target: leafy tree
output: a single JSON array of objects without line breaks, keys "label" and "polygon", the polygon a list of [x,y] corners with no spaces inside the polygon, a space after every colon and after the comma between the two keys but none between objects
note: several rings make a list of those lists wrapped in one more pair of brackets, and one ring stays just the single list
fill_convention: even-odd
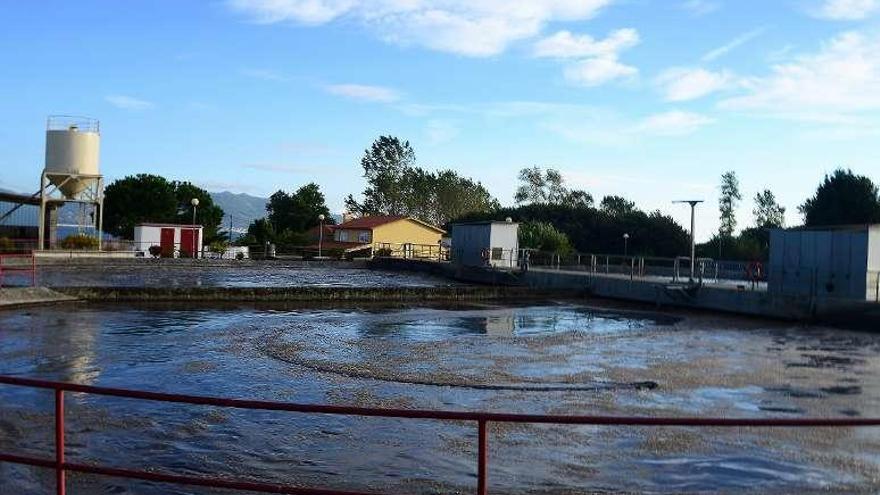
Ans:
[{"label": "leafy tree", "polygon": [[624,216],[637,211],[636,204],[622,197],[614,195],[604,196],[600,204],[601,210],[613,216]]},{"label": "leafy tree", "polygon": [[572,204],[583,207],[591,207],[594,201],[591,195],[585,191],[579,190],[571,190],[566,187],[561,173],[557,170],[550,168],[544,170],[539,167],[536,166],[520,170],[519,175],[520,185],[517,190],[514,197],[517,204]]},{"label": "leafy tree", "polygon": [[276,236],[275,231],[271,223],[265,218],[255,220],[249,226],[246,235],[239,239],[239,245],[258,244],[264,244],[267,242],[273,242]]},{"label": "leafy tree", "polygon": [[213,204],[213,200],[208,192],[187,182],[170,181],[160,176],[149,174],[139,174],[114,181],[105,188],[104,211],[104,229],[112,234],[132,239],[134,227],[137,223],[150,222],[190,224],[192,220],[192,210],[191,201],[194,197],[199,199],[196,221],[204,226],[205,241],[209,242],[215,238],[223,215],[222,209]]},{"label": "leafy tree", "polygon": [[402,186],[404,173],[413,167],[416,159],[414,151],[408,141],[401,141],[398,137],[388,136],[380,136],[364,154],[361,160],[361,165],[364,170],[364,177],[367,181],[369,187],[363,192],[364,199],[363,203],[358,203],[350,194],[346,201],[346,206],[352,213],[402,215],[404,206]]},{"label": "leafy tree", "polygon": [[756,194],[755,199],[755,207],[753,211],[755,219],[755,225],[759,228],[779,228],[783,227],[785,222],[784,217],[786,209],[776,202],[775,196],[768,188]]},{"label": "leafy tree", "polygon": [[719,235],[723,238],[728,238],[732,236],[736,228],[737,220],[736,222],[735,210],[738,203],[742,198],[739,188],[739,181],[734,171],[728,171],[722,175],[721,180],[719,205],[721,225],[719,229]]},{"label": "leafy tree", "polygon": [[521,248],[533,249],[561,254],[566,254],[573,250],[571,243],[565,233],[559,231],[551,224],[544,222],[534,222],[530,221],[524,223],[519,226],[519,244]]},{"label": "leafy tree", "polygon": [[295,233],[301,233],[320,224],[319,215],[325,215],[325,223],[333,223],[325,198],[318,185],[314,183],[310,183],[301,187],[293,195],[280,190],[270,196],[266,206],[269,221],[277,232],[283,232],[288,230]]},{"label": "leafy tree", "polygon": [[346,200],[346,207],[350,212],[362,215],[404,215],[411,216],[436,225],[443,225],[451,219],[468,213],[489,211],[499,206],[482,184],[462,176],[451,170],[442,170],[430,172],[415,165],[415,155],[408,142],[401,142],[398,138],[383,136],[374,142],[370,149],[366,150],[361,162],[368,185],[363,194],[363,201],[359,202],[350,195]]},{"label": "leafy tree", "polygon": [[850,170],[837,169],[830,175],[826,175],[813,196],[805,201],[799,208],[806,226],[818,226],[848,224],[863,224],[880,222],[880,198],[878,198],[878,188],[868,177],[856,175]]}]

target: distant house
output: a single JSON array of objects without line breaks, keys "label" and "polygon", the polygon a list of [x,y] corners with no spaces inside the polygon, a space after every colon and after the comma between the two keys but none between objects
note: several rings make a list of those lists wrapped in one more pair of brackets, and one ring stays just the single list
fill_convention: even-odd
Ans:
[{"label": "distant house", "polygon": [[[419,257],[439,254],[440,242],[445,230],[408,216],[366,216],[349,220],[337,226],[325,226],[322,247],[326,249],[342,248],[348,251],[370,250],[374,254],[380,250],[389,250],[404,257]],[[313,229],[312,237],[316,238],[319,229]]]}]

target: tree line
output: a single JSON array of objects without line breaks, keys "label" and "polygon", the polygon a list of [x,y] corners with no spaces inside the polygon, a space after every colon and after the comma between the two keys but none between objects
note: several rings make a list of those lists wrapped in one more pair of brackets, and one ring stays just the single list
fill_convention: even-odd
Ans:
[{"label": "tree line", "polygon": [[[536,166],[520,169],[512,206],[503,206],[481,183],[450,169],[431,170],[419,164],[411,143],[393,136],[380,136],[364,151],[360,163],[367,186],[359,196],[349,195],[345,200],[346,210],[356,215],[395,215],[410,216],[447,228],[455,221],[510,218],[521,223],[521,247],[561,252],[576,251],[589,252],[622,253],[627,233],[629,254],[670,257],[688,253],[689,233],[669,216],[659,211],[642,212],[632,200],[616,195],[604,196],[597,205],[589,191],[569,187],[559,170]],[[191,198],[199,199],[197,223],[204,224],[206,243],[229,235],[220,231],[223,214],[208,192],[187,182],[172,181],[147,173],[122,178],[107,186],[105,193],[105,229],[114,235],[131,238],[134,224],[147,221],[189,224],[192,220]],[[737,233],[736,211],[743,198],[736,172],[728,171],[721,176],[718,205],[720,229],[708,242],[698,245],[698,256],[745,260],[766,259],[769,246],[769,229],[784,227],[786,210],[769,188],[755,193],[752,223]],[[335,223],[318,184],[308,183],[291,192],[277,190],[266,202],[266,216],[253,222],[240,242],[246,244],[276,243],[301,246],[313,242],[309,232],[321,223]],[[877,186],[868,178],[841,168],[826,176],[813,195],[798,207],[806,226],[880,223],[880,197]]]}]

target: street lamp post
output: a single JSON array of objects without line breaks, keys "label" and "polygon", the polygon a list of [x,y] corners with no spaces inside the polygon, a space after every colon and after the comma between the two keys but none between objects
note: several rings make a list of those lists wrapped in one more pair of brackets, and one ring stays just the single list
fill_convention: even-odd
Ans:
[{"label": "street lamp post", "polygon": [[630,237],[631,236],[627,233],[623,233],[624,247],[624,257],[626,257],[628,253],[628,241]]},{"label": "street lamp post", "polygon": [[695,277],[695,209],[696,205],[703,202],[703,200],[681,200],[679,201],[673,201],[673,203],[686,203],[690,205],[691,209],[691,216],[690,239],[691,248],[690,257],[690,281],[693,281]]},{"label": "street lamp post", "polygon": [[199,204],[199,199],[195,197],[191,199],[191,204],[193,209],[192,228],[193,235],[192,239],[193,239],[191,248],[192,252],[192,256],[195,260],[196,256],[197,258],[196,253],[197,240],[196,236],[198,235],[195,227],[196,223],[197,208]]},{"label": "street lamp post", "polygon": [[322,258],[322,253],[323,231],[323,224],[326,217],[323,213],[318,215],[319,223],[319,233],[318,254],[318,258]]}]

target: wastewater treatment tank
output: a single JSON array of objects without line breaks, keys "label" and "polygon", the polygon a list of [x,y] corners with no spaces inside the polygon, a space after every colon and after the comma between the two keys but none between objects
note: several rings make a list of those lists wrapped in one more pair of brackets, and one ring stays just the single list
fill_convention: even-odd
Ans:
[{"label": "wastewater treatment tank", "polygon": [[85,117],[63,116],[52,116],[47,120],[45,170],[48,180],[59,188],[66,197],[73,198],[88,186],[87,181],[80,180],[76,176],[100,176],[99,165],[100,133],[98,120]]}]

